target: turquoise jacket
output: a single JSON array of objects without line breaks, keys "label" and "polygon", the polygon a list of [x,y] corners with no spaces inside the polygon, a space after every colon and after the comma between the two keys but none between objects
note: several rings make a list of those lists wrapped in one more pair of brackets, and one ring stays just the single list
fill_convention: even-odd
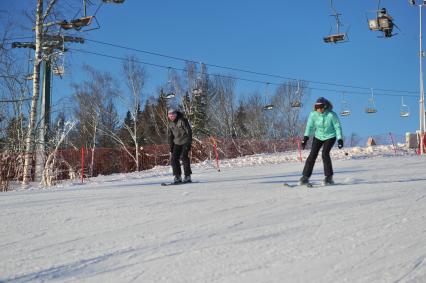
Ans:
[{"label": "turquoise jacket", "polygon": [[332,111],[326,110],[322,113],[316,111],[312,111],[309,116],[307,124],[305,131],[304,136],[310,136],[315,128],[315,138],[316,138],[322,141],[335,137],[338,139],[342,139],[342,130],[339,119],[336,113]]}]

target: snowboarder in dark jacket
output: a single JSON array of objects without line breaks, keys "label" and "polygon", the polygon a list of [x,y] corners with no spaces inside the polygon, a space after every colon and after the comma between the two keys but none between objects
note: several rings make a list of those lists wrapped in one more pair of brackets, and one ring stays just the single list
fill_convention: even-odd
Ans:
[{"label": "snowboarder in dark jacket", "polygon": [[180,159],[182,160],[184,172],[184,177],[183,182],[191,182],[191,175],[192,173],[190,165],[189,153],[191,149],[192,139],[192,130],[188,120],[184,117],[182,113],[174,109],[170,109],[168,112],[169,125],[168,136],[168,141],[170,146],[171,158],[171,164],[173,172],[174,178],[174,182],[178,183],[182,182],[182,172],[181,168]]},{"label": "snowboarder in dark jacket", "polygon": [[332,111],[333,105],[326,99],[320,96],[314,106],[314,111],[311,112],[309,116],[302,143],[302,148],[304,149],[311,134],[315,130],[311,151],[309,156],[306,161],[303,171],[303,175],[300,180],[299,184],[307,184],[312,173],[314,165],[320,149],[322,148],[322,158],[324,166],[324,172],[325,176],[324,183],[325,185],[334,184],[333,177],[333,170],[330,155],[330,151],[337,139],[339,150],[343,147],[342,131],[339,119],[336,113]]}]

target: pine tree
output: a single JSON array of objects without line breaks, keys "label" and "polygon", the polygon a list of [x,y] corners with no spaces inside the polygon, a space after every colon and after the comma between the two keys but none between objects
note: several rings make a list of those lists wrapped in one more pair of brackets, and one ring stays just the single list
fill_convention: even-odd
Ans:
[{"label": "pine tree", "polygon": [[194,89],[192,89],[191,112],[190,118],[193,132],[194,136],[201,137],[209,135],[209,131],[207,128],[207,117],[208,95],[208,78],[206,74],[206,68],[204,64],[201,64],[200,76],[198,78]]},{"label": "pine tree", "polygon": [[129,129],[133,129],[134,122],[130,111],[127,111],[123,124],[119,130],[119,134],[118,135],[125,145],[130,147],[133,145],[134,147],[134,143],[132,139],[131,135],[128,130]]},{"label": "pine tree", "polygon": [[248,133],[248,130],[245,124],[246,124],[247,120],[247,115],[245,107],[243,102],[241,100],[240,103],[235,115],[235,121],[234,119],[235,125],[235,131],[238,138],[243,138],[247,137]]}]

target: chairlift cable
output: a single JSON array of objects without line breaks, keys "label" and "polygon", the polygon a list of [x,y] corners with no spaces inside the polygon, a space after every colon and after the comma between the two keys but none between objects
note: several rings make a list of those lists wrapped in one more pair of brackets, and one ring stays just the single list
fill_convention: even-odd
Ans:
[{"label": "chairlift cable", "polygon": [[[255,83],[262,84],[267,83],[264,81],[249,79],[235,76],[219,74],[211,73],[204,73],[207,75],[219,77],[224,78],[229,78],[237,80]],[[90,51],[79,49],[73,48],[69,48],[69,50],[84,53],[90,54],[103,57],[114,59],[122,61],[126,61],[126,58],[109,55]],[[186,71],[185,69],[177,67],[173,67],[152,63],[144,61],[137,60],[138,63],[150,66],[167,69],[170,68],[181,71]],[[336,89],[329,89],[313,87],[306,87],[306,89],[315,90],[327,91],[332,92],[342,92],[342,90]],[[399,97],[401,94],[378,93],[377,95],[382,96],[386,96]],[[354,94],[367,95],[371,93],[367,92],[360,92],[352,91],[349,93]],[[284,83],[268,82],[271,84],[279,86]],[[418,95],[404,95],[407,97],[411,97],[418,98]],[[406,91],[392,91],[395,93],[408,92]],[[308,80],[302,80],[308,82]]]},{"label": "chairlift cable", "polygon": [[[155,52],[138,49],[124,46],[111,43],[103,42],[96,40],[86,38],[85,40],[87,41],[119,48],[123,49],[152,55],[171,59],[185,62],[198,63],[201,61],[199,60],[191,60],[159,53]],[[238,68],[207,63],[203,61],[204,65],[208,66],[213,67],[235,71],[251,74],[272,77],[281,79],[292,80],[296,80],[295,78],[287,77],[279,75],[260,72],[242,69]],[[370,87],[365,87],[342,84],[334,83],[323,82],[310,80],[302,80],[310,83],[341,87],[359,89],[370,90]],[[408,93],[413,93],[417,94],[417,91],[400,90],[388,89],[376,88],[374,89],[387,92]]]},{"label": "chairlift cable", "polygon": [[23,101],[32,100],[32,97],[29,97],[20,99],[8,100],[0,100],[0,103],[10,103],[19,102]]}]

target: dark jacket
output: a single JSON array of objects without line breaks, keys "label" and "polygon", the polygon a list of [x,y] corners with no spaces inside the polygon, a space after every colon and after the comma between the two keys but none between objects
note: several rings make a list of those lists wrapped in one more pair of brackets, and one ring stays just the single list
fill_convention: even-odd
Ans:
[{"label": "dark jacket", "polygon": [[178,111],[177,114],[175,121],[169,121],[168,139],[169,143],[171,146],[175,144],[178,145],[191,144],[192,142],[192,130],[190,125],[188,121],[183,115],[182,113]]}]

